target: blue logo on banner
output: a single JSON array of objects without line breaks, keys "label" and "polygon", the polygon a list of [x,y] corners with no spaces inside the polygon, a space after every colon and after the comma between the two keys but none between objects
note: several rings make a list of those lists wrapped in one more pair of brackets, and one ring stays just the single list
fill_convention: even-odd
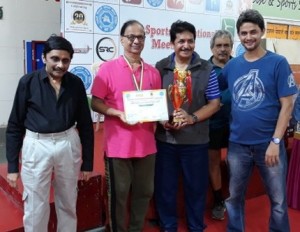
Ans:
[{"label": "blue logo on banner", "polygon": [[238,56],[244,54],[245,50],[246,51],[243,45],[241,44],[239,44],[236,49],[236,56]]},{"label": "blue logo on banner", "polygon": [[117,14],[113,8],[107,5],[102,5],[97,11],[95,17],[95,21],[99,29],[105,32],[110,32],[115,29],[116,25],[117,25],[118,19]]},{"label": "blue logo on banner", "polygon": [[84,67],[80,66],[77,66],[70,70],[70,72],[78,76],[83,82],[86,90],[89,89],[92,83],[92,76],[88,69]]},{"label": "blue logo on banner", "polygon": [[162,4],[163,0],[147,0],[147,1],[151,6],[156,7],[160,6]]}]

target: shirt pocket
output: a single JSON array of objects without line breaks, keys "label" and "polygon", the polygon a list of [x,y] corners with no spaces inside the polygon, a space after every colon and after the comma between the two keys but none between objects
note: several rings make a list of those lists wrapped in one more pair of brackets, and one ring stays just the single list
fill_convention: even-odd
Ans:
[{"label": "shirt pocket", "polygon": [[23,143],[22,152],[22,165],[27,164],[33,164],[35,161],[35,153],[36,143],[36,139],[29,137],[25,136]]}]

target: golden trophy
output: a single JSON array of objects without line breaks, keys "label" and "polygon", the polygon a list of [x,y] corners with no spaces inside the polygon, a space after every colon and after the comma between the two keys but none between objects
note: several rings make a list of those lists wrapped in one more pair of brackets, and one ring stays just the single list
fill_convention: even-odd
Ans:
[{"label": "golden trophy", "polygon": [[[173,84],[168,85],[168,94],[171,101],[173,105],[175,111],[179,109],[183,104],[187,102],[190,104],[192,100],[192,89],[191,76],[191,72],[188,70],[180,70],[176,68],[174,70],[174,79]],[[173,118],[172,123],[180,122],[180,119],[176,118]]]}]

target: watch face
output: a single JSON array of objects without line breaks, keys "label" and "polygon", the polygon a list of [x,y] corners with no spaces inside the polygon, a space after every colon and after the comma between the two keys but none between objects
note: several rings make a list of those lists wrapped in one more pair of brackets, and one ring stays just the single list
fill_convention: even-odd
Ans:
[{"label": "watch face", "polygon": [[196,115],[192,115],[193,121],[194,123],[198,121],[198,119]]},{"label": "watch face", "polygon": [[280,143],[280,139],[278,138],[272,138],[272,142],[276,143],[274,144],[279,144]]}]

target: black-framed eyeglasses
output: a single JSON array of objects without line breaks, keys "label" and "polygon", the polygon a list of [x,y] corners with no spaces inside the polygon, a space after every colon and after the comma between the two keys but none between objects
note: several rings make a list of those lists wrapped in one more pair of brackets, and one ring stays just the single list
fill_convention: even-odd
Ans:
[{"label": "black-framed eyeglasses", "polygon": [[137,41],[143,42],[145,40],[146,36],[144,35],[134,35],[130,34],[132,35],[124,35],[121,37],[126,37],[130,42],[134,42],[136,38],[137,39],[139,40]]}]

